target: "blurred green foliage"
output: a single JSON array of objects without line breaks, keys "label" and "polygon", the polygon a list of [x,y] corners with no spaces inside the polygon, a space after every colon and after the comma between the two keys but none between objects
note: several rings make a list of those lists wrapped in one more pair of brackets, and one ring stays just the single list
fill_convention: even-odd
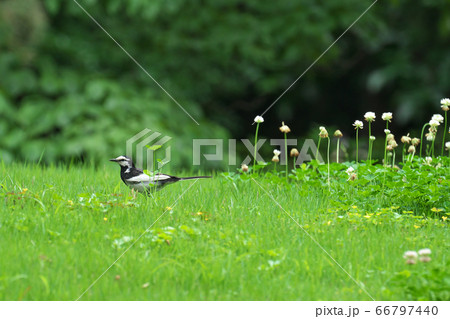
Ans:
[{"label": "blurred green foliage", "polygon": [[[146,127],[173,137],[175,165],[189,165],[191,161],[192,138],[226,138],[231,134],[237,138],[248,137],[253,117],[264,110],[370,5],[371,1],[350,0],[332,1],[303,0],[299,1],[283,0],[271,3],[236,0],[152,0],[77,0],[201,125],[196,125],[73,1],[45,0],[5,0],[0,2],[0,148],[3,159],[37,160],[42,155],[45,162],[70,159],[93,160],[124,153],[126,140]],[[282,119],[288,121],[297,134],[306,133],[314,122],[348,126],[366,111],[394,111],[401,125],[416,125],[432,112],[439,112],[438,102],[450,87],[450,58],[448,54],[450,29],[450,6],[447,0],[420,0],[413,3],[406,0],[391,0],[378,3],[333,47],[318,62],[266,115],[274,130]]]}]

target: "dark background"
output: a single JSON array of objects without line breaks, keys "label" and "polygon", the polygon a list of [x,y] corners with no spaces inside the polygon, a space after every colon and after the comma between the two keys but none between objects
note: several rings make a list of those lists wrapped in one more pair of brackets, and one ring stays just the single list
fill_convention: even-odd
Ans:
[{"label": "dark background", "polygon": [[[174,165],[188,168],[192,162],[192,138],[254,138],[253,118],[264,111],[323,52],[373,2],[364,0],[281,0],[277,1],[197,0],[81,0],[77,1],[201,124],[197,125],[71,0],[1,0],[0,6],[0,155],[5,162],[41,160],[45,163],[75,161],[100,163],[110,157],[125,153],[125,141],[146,127],[170,136]],[[353,138],[352,123],[368,111],[376,111],[375,136],[383,137],[381,112],[394,112],[393,130],[398,137],[409,132],[417,136],[423,124],[435,113],[440,113],[439,100],[450,95],[450,0],[379,0],[267,113],[260,133],[262,137],[281,138],[278,128],[283,120],[292,128],[291,138],[317,137],[319,125],[341,129],[345,136]],[[374,147],[382,152],[382,141]],[[366,126],[361,135],[367,134]]]}]

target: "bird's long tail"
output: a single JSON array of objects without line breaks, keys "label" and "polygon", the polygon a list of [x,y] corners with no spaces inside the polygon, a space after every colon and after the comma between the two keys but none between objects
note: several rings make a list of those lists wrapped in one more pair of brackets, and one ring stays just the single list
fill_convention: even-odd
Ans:
[{"label": "bird's long tail", "polygon": [[212,176],[195,176],[193,177],[186,177],[180,178],[180,180],[184,180],[199,179],[208,178],[212,178]]}]

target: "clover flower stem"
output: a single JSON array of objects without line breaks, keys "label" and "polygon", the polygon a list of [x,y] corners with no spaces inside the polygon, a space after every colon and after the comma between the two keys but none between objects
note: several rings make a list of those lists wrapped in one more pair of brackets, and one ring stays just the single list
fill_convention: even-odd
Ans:
[{"label": "clover flower stem", "polygon": [[328,186],[330,190],[330,139],[328,136],[328,140],[327,155],[328,171]]},{"label": "clover flower stem", "polygon": [[[384,158],[383,165],[386,165],[387,161],[387,136],[388,134],[386,133],[385,141],[384,152]],[[388,125],[389,121],[386,121],[386,130],[388,130]]]},{"label": "clover flower stem", "polygon": [[429,126],[429,123],[427,123],[423,126],[420,139],[421,144],[420,142],[420,148],[419,157],[422,157],[422,150],[423,140],[424,142],[423,137],[424,131],[427,126]]},{"label": "clover flower stem", "polygon": [[298,158],[294,157],[293,158],[293,168],[295,171],[296,167],[296,159]]},{"label": "clover flower stem", "polygon": [[360,129],[356,128],[356,164],[358,164],[358,155],[359,151],[358,144],[358,132],[359,130]]},{"label": "clover flower stem", "polygon": [[415,153],[415,149],[414,152],[413,152],[407,156],[407,161],[412,162],[414,158]]},{"label": "clover flower stem", "polygon": [[257,123],[256,128],[255,138],[254,151],[253,169],[254,170],[255,170],[256,158],[257,148],[257,144],[258,132],[260,123]]},{"label": "clover flower stem", "polygon": [[444,130],[442,142],[441,156],[445,155],[444,154],[444,148],[446,136],[447,130],[447,112],[449,111],[445,111],[444,116],[445,121],[444,122]]},{"label": "clover flower stem", "polygon": [[396,153],[394,148],[393,150],[392,164],[392,168],[394,168],[395,164],[395,159]]},{"label": "clover flower stem", "polygon": [[340,142],[340,138],[338,138],[337,141],[337,147],[336,158],[336,162],[339,163],[339,156]]},{"label": "clover flower stem", "polygon": [[381,195],[382,194],[384,194],[385,187],[386,181],[386,173],[388,165],[386,161],[388,160],[386,160],[384,164],[383,180],[382,189]]},{"label": "clover flower stem", "polygon": [[315,159],[318,160],[319,148],[320,150],[321,137],[319,137],[318,143],[316,151]]},{"label": "clover flower stem", "polygon": [[[387,167],[387,139],[388,133],[386,133],[384,151],[384,159],[383,166],[386,167]],[[384,194],[385,185],[386,179],[386,169],[384,169],[383,177],[382,194]],[[386,121],[386,130],[388,130],[388,125],[389,121]]]},{"label": "clover flower stem", "polygon": [[433,159],[435,156],[434,149],[435,139],[433,139],[431,146],[431,155]]},{"label": "clover flower stem", "polygon": [[403,144],[402,153],[402,163],[406,162],[405,161],[405,155],[406,151],[405,153],[406,148],[406,144]]},{"label": "clover flower stem", "polygon": [[285,143],[285,162],[286,170],[285,168],[286,172],[286,181],[288,181],[288,157],[287,140],[287,133],[284,133]]},{"label": "clover flower stem", "polygon": [[369,147],[367,160],[368,160],[370,164],[371,162],[372,148],[372,144],[373,142],[370,137],[371,137],[371,121],[368,122],[369,130]]}]

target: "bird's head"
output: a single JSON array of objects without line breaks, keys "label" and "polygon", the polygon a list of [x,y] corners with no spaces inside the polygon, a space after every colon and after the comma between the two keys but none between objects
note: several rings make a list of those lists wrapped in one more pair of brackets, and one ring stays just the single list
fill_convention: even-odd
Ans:
[{"label": "bird's head", "polygon": [[134,167],[132,160],[132,159],[126,156],[121,155],[116,158],[110,159],[110,161],[115,162],[116,162],[122,167]]}]

